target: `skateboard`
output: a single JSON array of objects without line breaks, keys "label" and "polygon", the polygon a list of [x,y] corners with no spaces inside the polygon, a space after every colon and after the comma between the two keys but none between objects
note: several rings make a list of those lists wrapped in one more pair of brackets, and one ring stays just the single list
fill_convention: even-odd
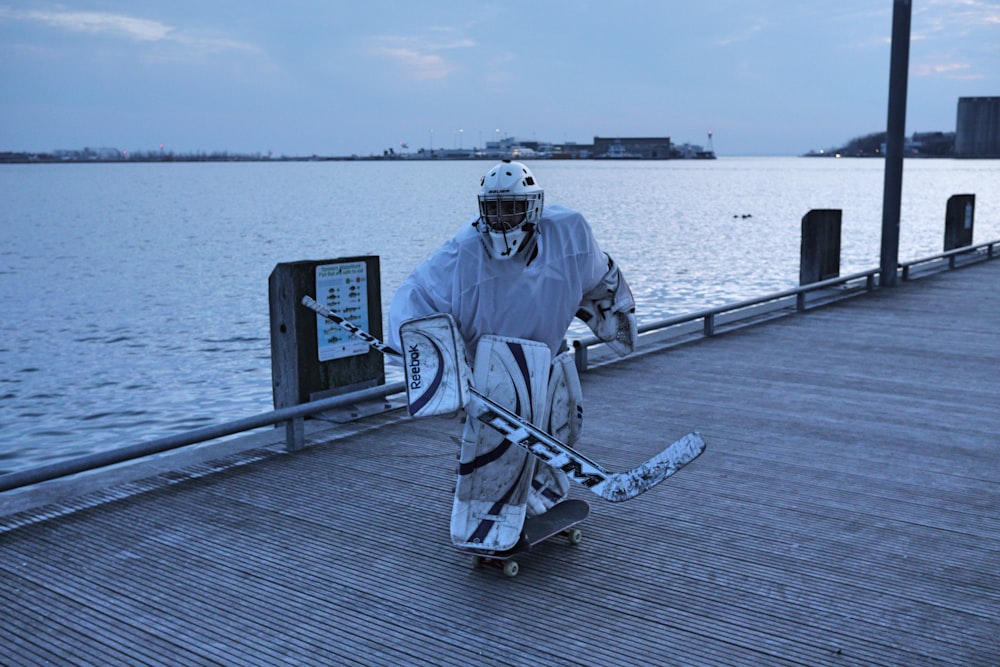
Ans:
[{"label": "skateboard", "polygon": [[525,520],[520,539],[513,548],[501,551],[478,551],[471,549],[461,549],[466,553],[472,554],[472,563],[474,567],[492,566],[502,569],[506,576],[513,577],[519,573],[519,566],[515,558],[518,554],[528,551],[534,546],[558,534],[565,535],[572,546],[578,544],[582,539],[582,532],[574,527],[588,517],[591,508],[587,501],[579,499],[569,499],[558,503],[545,513]]}]

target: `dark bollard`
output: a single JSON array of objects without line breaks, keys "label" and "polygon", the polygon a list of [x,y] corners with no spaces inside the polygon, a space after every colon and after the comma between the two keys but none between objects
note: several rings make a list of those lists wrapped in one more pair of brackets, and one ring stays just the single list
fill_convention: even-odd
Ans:
[{"label": "dark bollard", "polygon": [[945,252],[959,248],[972,245],[973,241],[973,235],[975,200],[975,194],[952,195],[947,201],[944,241],[943,249]]},{"label": "dark bollard", "polygon": [[809,211],[802,219],[800,262],[800,285],[805,285],[836,277],[840,275],[841,229],[842,211],[838,209],[820,209]]}]

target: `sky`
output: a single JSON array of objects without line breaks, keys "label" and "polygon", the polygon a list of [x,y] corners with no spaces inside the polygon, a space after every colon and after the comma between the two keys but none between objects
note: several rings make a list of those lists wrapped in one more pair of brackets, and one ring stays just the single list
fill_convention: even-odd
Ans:
[{"label": "sky", "polygon": [[[381,154],[385,149],[470,148],[504,136],[527,141],[591,143],[594,137],[671,137],[675,143],[711,144],[719,156],[794,155],[835,146],[886,127],[893,0],[576,0],[507,0],[503,2],[345,0],[0,0],[0,151],[40,152],[106,146],[129,151],[217,152],[336,156]],[[1000,0],[912,0],[906,132],[954,131],[959,96],[1000,96]]]}]

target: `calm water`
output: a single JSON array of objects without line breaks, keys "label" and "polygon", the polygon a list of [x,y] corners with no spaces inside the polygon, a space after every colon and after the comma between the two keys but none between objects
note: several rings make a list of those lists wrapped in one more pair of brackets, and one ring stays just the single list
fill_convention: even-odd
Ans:
[{"label": "calm water", "polygon": [[[0,165],[0,309],[0,472],[138,442],[177,432],[271,410],[267,277],[277,262],[371,254],[381,256],[383,303],[412,267],[451,234],[474,210],[478,180],[490,162]],[[878,266],[884,165],[881,161],[785,158],[733,158],[707,162],[536,162],[531,165],[546,191],[546,200],[579,209],[591,222],[602,245],[621,263],[636,295],[640,320],[655,319],[783,289],[797,284],[800,218],[812,208],[843,208],[842,273]],[[910,160],[905,166],[900,252],[902,261],[941,251],[946,200],[952,194],[977,194],[975,242],[1000,239],[1000,161]]]}]

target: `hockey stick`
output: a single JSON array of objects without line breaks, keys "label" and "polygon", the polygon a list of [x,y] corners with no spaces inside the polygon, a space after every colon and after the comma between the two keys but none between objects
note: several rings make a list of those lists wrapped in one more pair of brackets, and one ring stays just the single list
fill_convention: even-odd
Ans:
[{"label": "hockey stick", "polygon": [[[508,441],[521,447],[548,464],[564,471],[569,478],[610,502],[621,502],[635,497],[662,482],[700,455],[707,446],[699,433],[689,433],[658,454],[634,469],[620,473],[611,473],[598,464],[533,424],[483,395],[473,387],[469,387],[471,399],[466,407],[468,414],[502,434]],[[363,340],[395,362],[402,363],[402,355],[365,331],[324,307],[309,296],[303,296],[302,304]]]},{"label": "hockey stick", "polygon": [[402,365],[402,355],[398,352],[370,334],[317,302],[311,297],[307,295],[302,298],[301,303],[318,314],[335,323],[353,335],[368,343],[372,347],[387,356],[393,362]]}]

